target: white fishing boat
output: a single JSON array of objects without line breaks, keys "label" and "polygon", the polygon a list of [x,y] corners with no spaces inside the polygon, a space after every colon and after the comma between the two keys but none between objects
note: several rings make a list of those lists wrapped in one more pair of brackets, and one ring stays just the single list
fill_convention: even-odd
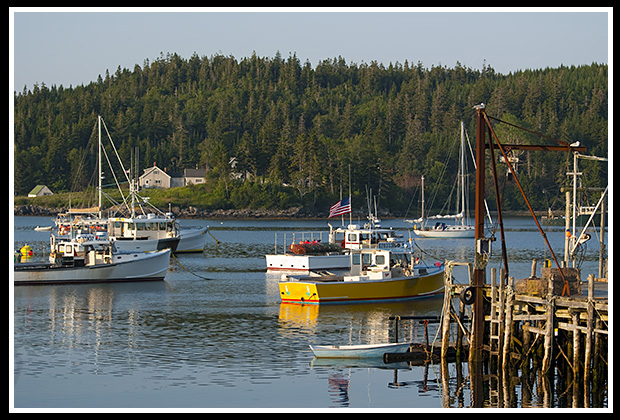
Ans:
[{"label": "white fishing boat", "polygon": [[171,214],[158,214],[150,213],[146,215],[137,215],[133,213],[131,217],[117,217],[108,219],[108,239],[115,242],[115,246],[121,251],[151,251],[169,248],[174,252],[176,251],[180,240],[178,226]]},{"label": "white fishing boat", "polygon": [[[177,253],[184,252],[200,252],[204,249],[206,229],[181,229],[171,211],[164,213],[148,202],[150,198],[139,196],[136,177],[137,169],[127,171],[116,151],[116,147],[109,134],[101,116],[98,116],[98,202],[98,206],[94,207],[78,209],[71,209],[67,212],[58,216],[56,222],[57,229],[56,240],[70,240],[78,235],[93,234],[100,239],[106,239],[114,242],[118,250],[128,252],[137,251],[141,252],[160,250],[168,248]],[[125,197],[115,175],[114,177],[122,199],[120,204],[108,197],[115,205],[108,210],[111,217],[102,217],[102,154],[104,150],[102,142],[102,128],[105,128],[108,138],[129,188],[129,195]]]},{"label": "white fishing boat", "polygon": [[[461,121],[461,144],[460,151],[459,168],[457,180],[457,209],[460,201],[460,212],[453,215],[438,215],[427,217],[424,214],[425,209],[424,192],[424,178],[422,175],[422,214],[420,218],[413,220],[406,220],[414,224],[414,233],[419,236],[429,238],[475,238],[475,230],[474,226],[469,224],[467,214],[466,193],[467,189],[466,185],[465,144],[464,124]],[[455,224],[449,224],[444,222],[449,219],[455,219]],[[429,221],[435,221],[432,226],[428,225]]]},{"label": "white fishing boat", "polygon": [[[265,256],[268,272],[286,272],[305,273],[322,270],[345,270],[351,267],[350,251],[368,248],[386,248],[401,247],[406,243],[401,234],[391,228],[380,228],[379,221],[371,216],[369,222],[363,228],[356,224],[350,224],[346,227],[333,228],[332,224],[328,224],[330,228],[326,239],[325,232],[298,232],[287,235],[283,234],[281,242],[284,248],[281,253],[269,254]],[[277,239],[276,240],[276,249],[278,248]]]},{"label": "white fishing boat", "polygon": [[382,358],[385,353],[406,353],[409,349],[411,343],[385,343],[381,344],[342,345],[309,346],[316,358]]},{"label": "white fishing boat", "polygon": [[14,263],[14,285],[60,284],[146,281],[163,280],[168,270],[170,259],[170,249],[147,252],[122,253],[117,250],[112,242],[96,240],[93,236],[82,236],[69,241],[55,241],[52,235],[51,242],[51,250],[48,263]]},{"label": "white fishing boat", "polygon": [[196,253],[203,252],[205,247],[207,228],[197,227],[199,228],[179,228],[179,235],[180,239],[175,252],[176,254],[181,253]]}]

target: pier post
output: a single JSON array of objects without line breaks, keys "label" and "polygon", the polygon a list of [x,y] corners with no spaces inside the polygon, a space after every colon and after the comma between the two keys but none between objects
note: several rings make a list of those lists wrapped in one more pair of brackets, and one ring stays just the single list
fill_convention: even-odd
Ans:
[{"label": "pier post", "polygon": [[544,352],[542,368],[542,373],[547,373],[551,366],[553,360],[554,332],[554,323],[555,301],[553,279],[550,275],[548,282],[548,288],[546,300],[546,305],[545,309],[546,313],[546,324],[544,344]]},{"label": "pier post", "polygon": [[594,275],[590,274],[588,277],[588,288],[587,311],[587,318],[585,340],[584,370],[584,382],[585,386],[584,390],[586,391],[590,380],[592,363],[592,335],[594,327],[594,302],[593,298],[594,286]]},{"label": "pier post", "polygon": [[488,244],[485,240],[484,234],[485,190],[485,154],[486,150],[484,110],[484,106],[478,106],[476,109],[477,131],[476,144],[476,178],[475,201],[475,232],[476,244],[473,281],[474,293],[472,331],[472,337],[470,349],[470,361],[477,362],[482,362],[483,356],[484,316],[483,303],[483,292],[482,287],[485,283],[486,279],[486,258],[488,257],[484,252],[484,245]]},{"label": "pier post", "polygon": [[442,319],[442,329],[441,352],[441,358],[445,359],[447,355],[449,344],[449,338],[451,303],[451,297],[453,288],[451,278],[451,269],[450,272],[445,278],[444,302],[443,306]]},{"label": "pier post", "polygon": [[579,375],[580,365],[580,359],[579,361],[581,350],[580,341],[579,320],[579,312],[573,311],[571,314],[573,331],[573,358],[572,365],[573,375],[576,381]]},{"label": "pier post", "polygon": [[510,358],[510,346],[512,338],[513,305],[514,301],[514,277],[508,277],[508,284],[506,288],[505,315],[504,336],[502,354],[502,367],[504,371],[508,370]]}]

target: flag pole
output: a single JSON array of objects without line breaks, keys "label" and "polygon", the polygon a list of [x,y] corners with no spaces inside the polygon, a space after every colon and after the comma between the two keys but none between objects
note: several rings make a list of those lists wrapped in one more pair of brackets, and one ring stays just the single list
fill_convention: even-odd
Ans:
[{"label": "flag pole", "polygon": [[351,210],[349,213],[349,218],[350,226],[352,223],[352,203],[351,184],[351,166],[349,163],[349,203],[351,206]]}]

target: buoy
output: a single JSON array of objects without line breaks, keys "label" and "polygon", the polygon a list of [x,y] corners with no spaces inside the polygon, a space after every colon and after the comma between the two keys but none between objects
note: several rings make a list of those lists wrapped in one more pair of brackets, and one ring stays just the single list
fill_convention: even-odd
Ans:
[{"label": "buoy", "polygon": [[29,257],[33,255],[33,253],[31,247],[27,244],[20,249],[21,256],[27,256]]}]

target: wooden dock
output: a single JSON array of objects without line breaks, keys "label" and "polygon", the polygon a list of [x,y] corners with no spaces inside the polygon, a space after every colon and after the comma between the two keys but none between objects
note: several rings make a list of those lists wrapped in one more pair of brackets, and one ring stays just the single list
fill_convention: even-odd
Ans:
[{"label": "wooden dock", "polygon": [[[564,377],[568,376],[573,385],[579,384],[581,395],[589,395],[607,381],[608,373],[608,298],[594,298],[594,275],[589,275],[586,283],[571,286],[572,296],[558,296],[558,278],[551,275],[541,279],[535,276],[536,263],[533,263],[531,278],[515,280],[511,276],[506,283],[497,280],[497,269],[491,269],[491,283],[482,285],[484,325],[480,348],[473,348],[474,338],[471,317],[466,315],[472,302],[473,273],[472,264],[448,261],[445,278],[446,286],[443,311],[440,317],[393,317],[395,338],[398,338],[398,321],[412,318],[421,323],[439,323],[441,341],[435,343],[429,342],[425,332],[425,343],[420,343],[418,351],[397,355],[386,354],[384,360],[388,362],[408,360],[412,361],[437,362],[468,361],[470,367],[481,359],[486,366],[485,370],[505,378],[517,368],[523,372],[535,370],[548,377],[559,373]],[[452,272],[455,266],[467,266],[470,279],[468,283],[455,283]],[[534,287],[526,282],[547,282],[546,293],[540,293],[542,287]],[[505,278],[500,271],[500,279]]]}]

